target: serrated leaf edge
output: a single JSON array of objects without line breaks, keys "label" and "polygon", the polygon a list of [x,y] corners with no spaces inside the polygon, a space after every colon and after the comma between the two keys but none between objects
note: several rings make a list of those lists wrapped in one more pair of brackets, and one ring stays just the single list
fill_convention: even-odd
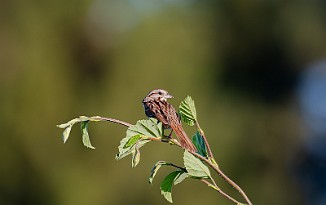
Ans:
[{"label": "serrated leaf edge", "polygon": [[[196,178],[211,178],[210,172],[208,168],[202,161],[186,150],[185,149],[183,160],[184,158],[184,164],[189,175]],[[200,170],[196,169],[190,166],[194,163],[200,168]],[[201,172],[205,174],[203,175],[199,175],[197,174],[195,175],[191,174],[195,172]]]}]

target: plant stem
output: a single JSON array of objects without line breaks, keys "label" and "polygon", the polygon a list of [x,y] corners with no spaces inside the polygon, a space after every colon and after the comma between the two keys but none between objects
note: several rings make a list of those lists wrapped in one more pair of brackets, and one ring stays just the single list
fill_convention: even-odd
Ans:
[{"label": "plant stem", "polygon": [[212,167],[224,180],[239,192],[249,205],[252,205],[251,201],[249,199],[245,193],[241,188],[240,186],[239,186],[223,173],[220,169],[214,158],[209,144],[205,135],[203,131],[200,127],[199,123],[196,120],[196,124],[197,128],[202,136],[206,145],[210,159],[209,157],[208,159],[202,156],[197,153],[193,153],[192,151],[192,154],[194,154],[199,158],[204,161]]},{"label": "plant stem", "polygon": [[225,175],[219,167],[216,167],[216,171],[220,174],[220,176],[224,179],[240,193],[248,204],[248,205],[252,205],[252,203],[248,197],[242,189],[238,185]]},{"label": "plant stem", "polygon": [[113,118],[109,118],[97,116],[92,116],[94,117],[89,117],[95,121],[107,121],[115,123],[128,127],[132,126],[132,124],[119,120]]},{"label": "plant stem", "polygon": [[[190,152],[192,151],[186,150],[189,152],[203,161],[204,161],[219,174],[222,178],[223,179],[235,189],[240,193],[245,200],[248,205],[252,205],[251,201],[249,199],[245,193],[241,188],[241,187],[234,182],[222,172],[217,164],[215,163],[215,159],[213,159],[214,161],[212,161],[202,156],[195,152]],[[220,189],[219,188],[218,187],[213,179],[210,179],[213,181],[214,185],[212,188],[213,188],[227,198],[234,202],[236,201],[236,200],[231,197]],[[177,140],[173,140],[173,143],[178,146],[182,148],[183,148]],[[236,204],[241,204],[241,203],[237,201]],[[214,188],[215,187],[217,188],[220,190],[218,190]],[[230,199],[231,198],[233,199]]]},{"label": "plant stem", "polygon": [[240,204],[240,202],[230,196],[224,192],[217,186],[215,182],[213,182],[214,184],[211,183],[204,179],[199,180],[203,182],[206,184],[210,187],[217,191],[218,192],[222,195],[236,204]]},{"label": "plant stem", "polygon": [[245,200],[248,205],[252,205],[251,201],[249,199],[245,193],[241,188],[240,186],[239,186],[228,177],[224,174],[218,166],[218,165],[214,163],[208,159],[198,154],[199,153],[189,152],[191,153],[203,161],[204,161],[220,175],[224,180],[240,193]]},{"label": "plant stem", "polygon": [[198,129],[200,134],[203,138],[208,151],[209,157],[213,158],[214,160],[214,157],[209,144],[203,130],[201,128],[198,122],[196,120],[196,124],[197,128]]}]

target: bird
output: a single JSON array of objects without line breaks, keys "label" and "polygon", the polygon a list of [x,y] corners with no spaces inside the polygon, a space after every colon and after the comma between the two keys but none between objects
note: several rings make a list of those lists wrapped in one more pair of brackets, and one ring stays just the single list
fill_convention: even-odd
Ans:
[{"label": "bird", "polygon": [[185,149],[191,152],[195,152],[197,151],[194,145],[187,135],[185,131],[182,126],[180,119],[175,109],[171,104],[166,101],[169,99],[174,97],[165,90],[161,89],[155,89],[148,93],[148,95],[144,98],[142,102],[145,112],[146,116],[150,118],[155,118],[163,124],[164,129],[172,129],[168,137],[171,138],[172,132],[173,130],[181,146]]}]

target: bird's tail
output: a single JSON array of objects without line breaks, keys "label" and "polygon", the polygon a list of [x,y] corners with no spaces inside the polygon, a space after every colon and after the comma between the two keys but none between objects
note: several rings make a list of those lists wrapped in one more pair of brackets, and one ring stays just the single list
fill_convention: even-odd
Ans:
[{"label": "bird's tail", "polygon": [[171,123],[171,127],[175,133],[182,147],[183,147],[187,150],[191,152],[197,152],[197,150],[193,143],[192,142],[189,138],[186,133],[182,127],[181,123]]}]

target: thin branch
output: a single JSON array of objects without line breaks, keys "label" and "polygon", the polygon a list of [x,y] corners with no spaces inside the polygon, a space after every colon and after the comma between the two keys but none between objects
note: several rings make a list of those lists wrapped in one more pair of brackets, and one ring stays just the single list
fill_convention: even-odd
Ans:
[{"label": "thin branch", "polygon": [[236,204],[241,204],[240,202],[230,196],[224,192],[217,186],[215,182],[214,183],[214,184],[211,183],[204,179],[199,180],[203,182],[206,184],[210,187],[217,191],[218,192],[222,195]]},{"label": "thin branch", "polygon": [[[186,150],[197,157],[203,161],[204,161],[218,173],[223,179],[240,193],[243,197],[247,203],[248,205],[252,205],[251,201],[249,199],[243,190],[234,182],[228,177],[219,169],[218,165],[214,163],[208,159],[202,156],[195,152],[190,152],[192,151]],[[212,177],[211,179],[214,184],[214,187],[211,188],[217,187],[219,190],[215,189],[227,198],[234,202],[237,200],[233,199],[230,199],[230,196],[225,193],[220,189],[218,187]],[[174,144],[184,149],[180,144],[178,141],[174,140]],[[237,201],[236,203],[241,204],[241,203]],[[202,179],[201,181],[203,181]],[[215,160],[214,161],[215,163]],[[222,192],[224,193],[221,193]],[[228,196],[225,196],[226,195]]]},{"label": "thin branch", "polygon": [[109,118],[97,116],[94,116],[89,118],[96,120],[95,121],[97,120],[102,121],[107,121],[115,123],[128,127],[132,126],[132,124],[119,120],[113,118]]},{"label": "thin branch", "polygon": [[202,156],[197,153],[193,152],[190,152],[194,155],[203,161],[204,161],[220,175],[224,180],[240,193],[245,200],[248,205],[252,205],[251,201],[249,199],[245,193],[241,188],[240,186],[239,186],[223,173],[218,166],[218,165],[213,163],[213,162],[206,158]]},{"label": "thin branch", "polygon": [[181,167],[172,163],[169,163],[169,165],[179,169],[187,173],[187,170],[183,167]]},{"label": "thin branch", "polygon": [[200,133],[200,134],[203,138],[208,151],[209,157],[213,158],[214,160],[214,157],[209,144],[205,135],[198,122],[196,120],[196,125]]},{"label": "thin branch", "polygon": [[[240,193],[247,203],[248,205],[252,205],[251,201],[249,199],[245,193],[241,188],[240,186],[239,186],[223,173],[219,168],[217,164],[204,157],[195,152],[191,152],[190,150],[186,150],[191,153],[203,161],[204,161],[211,167],[229,184]],[[236,200],[231,197],[233,199],[230,199],[230,196],[225,193],[220,189],[218,187],[214,180],[211,178],[214,184],[214,187],[211,188],[217,187],[219,190],[215,189],[227,198],[234,202],[236,201]],[[173,140],[173,143],[178,146],[184,149],[177,140]],[[237,201],[236,204],[241,204],[241,203]],[[213,161],[215,162],[215,160]],[[202,179],[201,181],[203,181]]]},{"label": "thin branch", "polygon": [[225,175],[219,167],[216,167],[216,171],[220,174],[220,176],[224,179],[231,185],[241,194],[248,204],[248,205],[252,205],[252,203],[248,197],[245,193],[238,185]]},{"label": "thin branch", "polygon": [[205,135],[203,131],[200,127],[199,123],[196,120],[196,125],[199,131],[203,138],[205,143],[208,150],[209,156],[212,158],[213,162],[210,160],[208,160],[200,155],[196,153],[192,153],[195,154],[196,154],[196,156],[203,160],[211,166],[222,178],[234,188],[241,194],[248,204],[248,205],[252,205],[251,201],[249,199],[245,193],[241,188],[240,186],[239,186],[222,172],[219,167],[216,163],[211,150],[210,147],[210,146]]}]

